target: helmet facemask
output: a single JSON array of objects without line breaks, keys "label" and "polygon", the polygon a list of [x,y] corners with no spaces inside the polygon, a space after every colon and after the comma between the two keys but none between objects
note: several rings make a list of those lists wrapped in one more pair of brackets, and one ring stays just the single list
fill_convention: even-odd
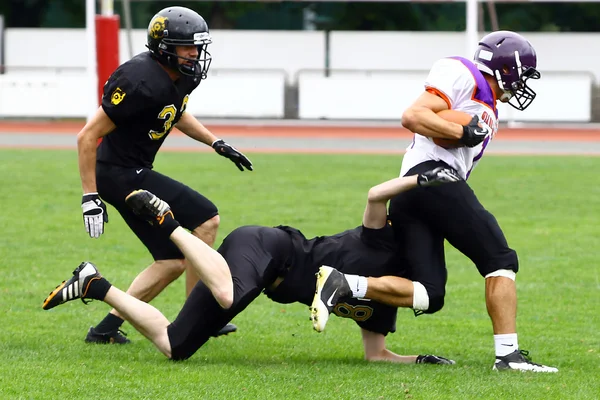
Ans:
[{"label": "helmet facemask", "polygon": [[508,104],[514,108],[521,111],[526,109],[532,103],[536,96],[536,92],[527,85],[528,79],[539,79],[541,75],[534,67],[522,66],[518,50],[514,54],[516,67],[512,69],[508,65],[504,65],[501,71],[497,69],[493,72],[500,88],[504,93],[500,98],[501,102],[508,100]]},{"label": "helmet facemask", "polygon": [[[166,37],[162,40],[158,46],[160,52],[166,56],[168,66],[184,75],[190,76],[202,80],[207,78],[207,73],[213,58],[207,50],[207,45],[213,42],[208,32],[194,33],[193,40],[170,39]],[[177,55],[176,50],[176,46],[187,46],[190,45],[196,45],[198,52],[197,58],[190,58]],[[191,65],[179,62],[180,59],[191,63]],[[168,32],[165,32],[166,36],[168,36]]]}]

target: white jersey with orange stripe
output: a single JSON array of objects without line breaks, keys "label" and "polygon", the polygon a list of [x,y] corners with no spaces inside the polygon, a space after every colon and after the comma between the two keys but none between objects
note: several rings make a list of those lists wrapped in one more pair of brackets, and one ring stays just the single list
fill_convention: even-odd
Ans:
[{"label": "white jersey with orange stripe", "polygon": [[467,179],[472,170],[482,157],[485,150],[498,130],[498,121],[495,96],[488,83],[473,61],[459,57],[442,58],[433,64],[425,83],[425,90],[437,94],[447,102],[449,108],[478,116],[481,124],[489,126],[492,132],[482,143],[472,148],[462,147],[451,149],[446,149],[435,144],[431,138],[416,133],[403,159],[400,175],[404,175],[414,166],[429,160],[442,161],[456,169],[463,178]]}]

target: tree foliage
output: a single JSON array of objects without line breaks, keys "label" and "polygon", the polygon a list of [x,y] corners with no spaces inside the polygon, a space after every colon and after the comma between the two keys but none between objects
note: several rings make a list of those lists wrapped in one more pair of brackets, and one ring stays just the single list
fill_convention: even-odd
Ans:
[{"label": "tree foliage", "polygon": [[[395,3],[385,2],[327,2],[261,1],[251,2],[243,1],[217,2],[188,0],[176,3],[194,9],[204,16],[212,29],[284,29],[288,30],[305,29],[307,20],[305,10],[310,9],[316,17],[315,21],[317,29],[352,30],[458,31],[465,30],[465,4],[457,2],[442,3],[406,2]],[[497,3],[495,7],[500,28],[521,31],[600,32],[600,3]],[[0,14],[4,14],[6,27],[85,27],[85,0],[2,0],[0,4]],[[147,1],[131,0],[133,28],[145,28],[152,15],[172,3],[161,1]],[[483,7],[486,31],[492,28],[487,7]],[[114,0],[115,13],[122,14],[122,0]]]}]

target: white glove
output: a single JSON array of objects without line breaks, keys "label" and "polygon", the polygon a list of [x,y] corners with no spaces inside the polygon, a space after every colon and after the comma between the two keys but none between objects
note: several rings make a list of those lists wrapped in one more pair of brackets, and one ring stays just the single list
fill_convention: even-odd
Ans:
[{"label": "white glove", "polygon": [[108,216],[106,207],[102,200],[99,198],[98,193],[88,193],[83,195],[81,205],[83,212],[84,225],[90,237],[97,238],[104,232],[104,222],[108,223]]}]

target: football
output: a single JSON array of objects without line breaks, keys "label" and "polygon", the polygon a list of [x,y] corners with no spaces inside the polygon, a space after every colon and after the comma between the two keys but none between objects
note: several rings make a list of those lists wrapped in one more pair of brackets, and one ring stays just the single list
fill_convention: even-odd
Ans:
[{"label": "football", "polygon": [[[437,115],[446,120],[452,122],[457,123],[461,125],[466,125],[472,120],[473,116],[467,113],[461,111],[449,109],[438,112]],[[455,148],[465,146],[459,140],[451,139],[432,138],[433,142],[438,145],[445,148]]]}]

